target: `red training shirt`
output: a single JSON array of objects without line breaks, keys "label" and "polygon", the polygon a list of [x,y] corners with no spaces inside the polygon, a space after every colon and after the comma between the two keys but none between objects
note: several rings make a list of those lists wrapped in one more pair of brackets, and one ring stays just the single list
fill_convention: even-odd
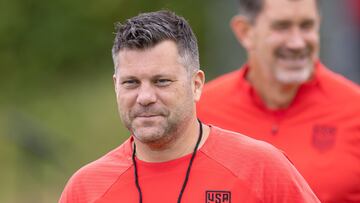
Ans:
[{"label": "red training shirt", "polygon": [[[199,150],[194,160],[187,186],[183,195],[182,203],[213,203],[217,202],[226,203],[251,202],[264,203],[310,203],[319,202],[315,195],[302,177],[288,160],[279,150],[264,142],[255,140],[251,138],[212,126],[209,137]],[[60,203],[139,203],[139,197],[134,178],[134,169],[131,158],[132,154],[132,138],[119,147],[96,161],[84,167],[74,174],[66,186],[61,196]],[[158,163],[150,163],[137,160],[140,186],[142,190],[144,203],[163,203],[176,202],[183,183],[191,154],[174,160]]]}]

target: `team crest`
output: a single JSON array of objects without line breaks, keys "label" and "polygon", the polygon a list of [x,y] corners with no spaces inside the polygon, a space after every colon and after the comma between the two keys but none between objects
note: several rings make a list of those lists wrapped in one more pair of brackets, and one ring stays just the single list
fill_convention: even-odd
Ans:
[{"label": "team crest", "polygon": [[206,191],[206,203],[231,203],[231,192],[229,191]]},{"label": "team crest", "polygon": [[321,151],[325,151],[331,149],[335,143],[336,133],[336,129],[334,126],[324,125],[316,125],[313,127],[312,138],[312,143],[314,147]]}]

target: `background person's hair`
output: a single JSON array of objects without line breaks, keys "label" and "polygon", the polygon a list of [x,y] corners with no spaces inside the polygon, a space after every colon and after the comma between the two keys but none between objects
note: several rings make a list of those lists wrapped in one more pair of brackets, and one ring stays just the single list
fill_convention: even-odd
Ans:
[{"label": "background person's hair", "polygon": [[[238,10],[239,14],[244,16],[250,21],[248,22],[255,23],[256,21],[256,19],[259,14],[262,10],[264,6],[264,1],[267,1],[265,0],[240,0],[238,1],[239,5],[239,9]],[[317,2],[316,3],[319,10],[320,12],[320,0],[313,0]],[[298,1],[296,0],[288,0],[291,1]],[[272,0],[267,0],[270,1]]]},{"label": "background person's hair", "polygon": [[239,14],[246,17],[251,23],[254,23],[256,18],[262,10],[264,5],[263,6],[264,2],[263,0],[239,0]]},{"label": "background person's hair", "polygon": [[120,51],[124,49],[143,50],[154,47],[156,45],[165,40],[171,40],[176,42],[181,62],[187,69],[189,73],[199,69],[199,57],[197,41],[195,36],[188,22],[183,18],[170,11],[163,10],[158,12],[143,13],[130,19],[126,20],[123,24],[119,23],[116,24],[116,35],[112,51],[115,68],[115,73],[116,73],[118,66],[116,57]]}]

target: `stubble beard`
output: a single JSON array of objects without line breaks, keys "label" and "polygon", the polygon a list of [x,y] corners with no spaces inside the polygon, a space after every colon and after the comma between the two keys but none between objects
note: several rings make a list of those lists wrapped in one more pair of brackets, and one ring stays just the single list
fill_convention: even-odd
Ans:
[{"label": "stubble beard", "polygon": [[161,148],[176,139],[179,134],[180,125],[187,119],[185,115],[181,115],[176,112],[170,112],[165,109],[161,115],[161,119],[154,122],[136,122],[136,116],[132,116],[131,117],[132,113],[124,114],[121,115],[122,121],[127,129],[131,132],[134,137],[141,142],[150,146],[155,149],[157,148]]},{"label": "stubble beard", "polygon": [[148,126],[144,127],[144,126],[139,127],[134,124],[135,123],[130,124],[130,127],[128,128],[133,135],[141,142],[148,145],[154,146],[154,148],[162,146],[170,142],[173,138],[172,134],[175,134],[177,128],[176,124],[167,117],[164,117],[162,121],[159,123],[155,123],[148,127]]}]

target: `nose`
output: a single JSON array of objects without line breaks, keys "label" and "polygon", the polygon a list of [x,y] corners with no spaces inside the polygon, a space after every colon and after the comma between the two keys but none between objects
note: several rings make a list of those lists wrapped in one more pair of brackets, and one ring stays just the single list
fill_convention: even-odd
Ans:
[{"label": "nose", "polygon": [[156,102],[157,98],[156,93],[154,87],[153,87],[149,84],[142,83],[140,88],[139,88],[136,102],[141,105],[143,106],[147,106]]},{"label": "nose", "polygon": [[287,41],[287,48],[294,50],[297,50],[305,48],[306,44],[304,37],[299,28],[296,28],[292,29],[289,35],[289,37]]}]

